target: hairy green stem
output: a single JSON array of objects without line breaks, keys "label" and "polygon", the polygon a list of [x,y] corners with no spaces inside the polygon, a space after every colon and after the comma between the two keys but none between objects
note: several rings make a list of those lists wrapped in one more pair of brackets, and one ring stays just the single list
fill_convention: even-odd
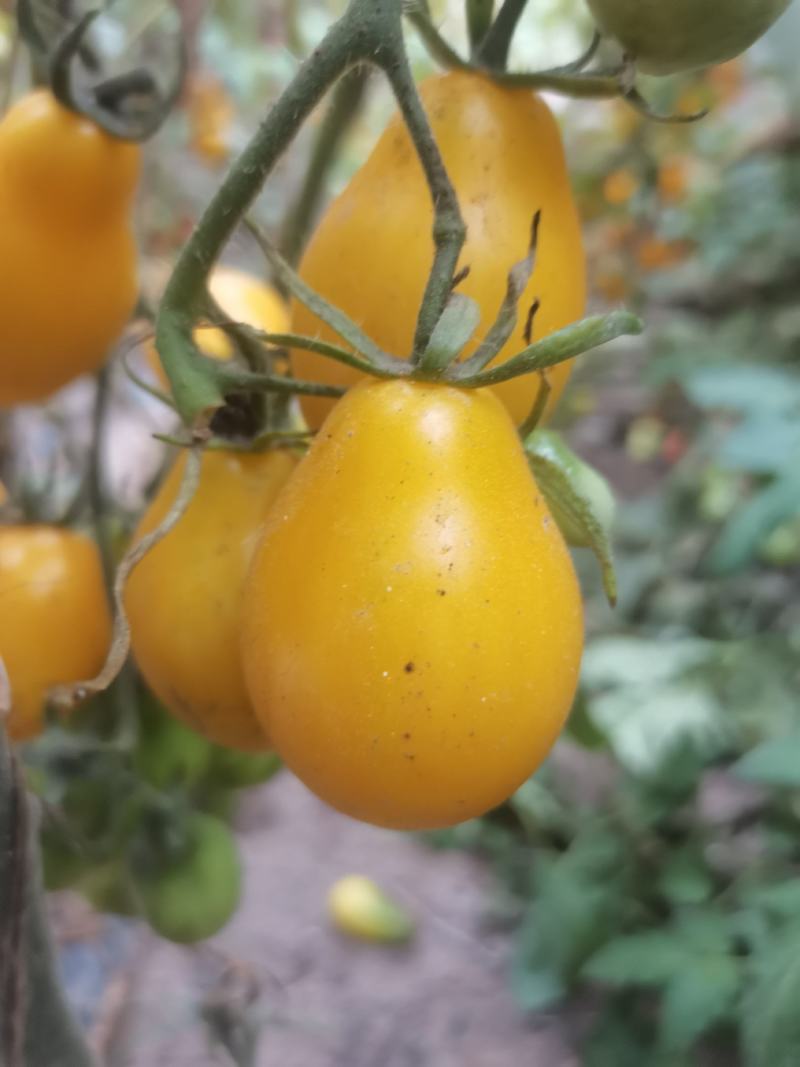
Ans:
[{"label": "hairy green stem", "polygon": [[50,689],[47,699],[60,711],[69,711],[83,701],[107,689],[119,674],[126,662],[130,648],[130,626],[125,609],[124,597],[127,581],[132,571],[151,549],[175,527],[188,508],[197,490],[200,480],[203,438],[199,436],[188,443],[187,458],[182,480],[175,500],[159,525],[136,542],[127,552],[116,569],[113,588],[115,612],[112,644],[102,669],[95,678],[69,684],[59,684]]},{"label": "hairy green stem", "polygon": [[329,109],[318,131],[302,186],[294,203],[287,213],[278,244],[284,256],[290,263],[295,264],[299,259],[307,240],[324,194],[327,180],[331,165],[343,140],[361,109],[369,76],[369,68],[362,64],[350,71],[337,86]]},{"label": "hairy green stem", "polygon": [[467,22],[471,53],[475,54],[485,37],[491,25],[494,9],[494,0],[466,0],[466,8]]},{"label": "hairy green stem", "polygon": [[435,248],[434,259],[423,297],[413,341],[412,362],[417,363],[422,357],[449,298],[458,261],[466,236],[466,229],[455,192],[449,180],[444,164],[418,93],[403,45],[401,24],[397,23],[396,62],[385,69],[426,176],[434,207],[433,239]]},{"label": "hairy green stem", "polygon": [[615,72],[607,72],[562,74],[555,71],[543,71],[541,72],[492,72],[491,79],[510,88],[530,89],[537,91],[549,91],[576,98],[600,99],[617,97],[623,94],[619,78]]},{"label": "hairy green stem", "polygon": [[0,953],[0,1031],[2,1035],[0,1062],[9,1067],[95,1067],[95,1061],[66,1003],[60,983],[46,916],[35,829],[32,822],[21,770],[0,721]]},{"label": "hairy green stem", "polygon": [[240,389],[265,390],[278,393],[306,395],[337,398],[343,395],[345,390],[340,387],[295,379],[284,375],[255,372],[226,365],[221,371],[219,379],[229,391]]},{"label": "hairy green stem", "polygon": [[95,394],[92,412],[91,427],[91,438],[87,460],[87,480],[88,496],[95,536],[100,554],[107,590],[112,590],[115,566],[107,522],[102,462],[110,396],[110,369],[106,363],[95,375]]},{"label": "hairy green stem", "polygon": [[199,361],[191,336],[192,325],[204,307],[206,279],[213,263],[254,200],[274,166],[293,139],[299,127],[334,82],[356,64],[365,62],[380,67],[389,79],[409,128],[430,185],[435,211],[434,236],[436,253],[416,331],[415,350],[423,351],[446,302],[465,233],[456,198],[418,96],[407,60],[402,35],[401,0],[351,0],[345,13],[298,72],[221,185],[182,252],[164,294],[156,324],[157,347],[173,389],[177,406],[187,426],[204,426],[222,399],[223,369],[209,361]]},{"label": "hairy green stem", "polygon": [[507,63],[510,46],[520,18],[527,4],[527,0],[505,0],[493,24],[486,34],[482,45],[478,53],[478,57],[481,63],[494,70],[504,70]]}]

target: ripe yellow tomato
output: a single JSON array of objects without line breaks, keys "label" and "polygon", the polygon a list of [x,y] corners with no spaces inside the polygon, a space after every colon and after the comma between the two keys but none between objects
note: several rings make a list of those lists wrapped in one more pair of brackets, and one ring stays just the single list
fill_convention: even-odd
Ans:
[{"label": "ripe yellow tomato", "polygon": [[[545,102],[529,91],[501,88],[479,73],[454,72],[428,79],[420,85],[421,96],[464,215],[468,233],[459,266],[471,268],[458,290],[478,301],[482,315],[480,333],[491,325],[504,297],[509,269],[525,256],[534,212],[542,212],[536,268],[520,302],[520,323],[497,359],[501,362],[522,349],[526,312],[536,297],[541,305],[535,319],[534,338],[540,338],[582,317],[586,299],[585,256],[558,127]],[[431,197],[412,143],[399,117],[393,118],[368,160],[328,209],[303,258],[300,272],[305,281],[352,317],[380,345],[397,356],[410,356],[416,320],[433,257]],[[291,355],[296,376],[350,387],[358,372],[319,356],[297,350]],[[535,375],[501,384],[496,391],[517,423],[529,413],[539,382]],[[293,308],[293,332],[335,340],[336,335],[298,303]],[[325,398],[302,397],[303,410],[311,427],[317,429],[333,404]],[[564,363],[550,371],[553,407],[571,371]]]},{"label": "ripe yellow tomato", "polygon": [[45,525],[0,527],[0,656],[4,662],[11,686],[12,710],[6,725],[11,738],[20,742],[41,732],[45,699],[48,689],[56,684],[81,681],[94,676],[102,666],[111,642],[111,621],[99,555],[94,542],[79,533]]},{"label": "ripe yellow tomato", "polygon": [[534,481],[509,416],[494,394],[398,380],[362,383],[339,402],[273,506],[251,566],[242,609],[242,655],[248,687],[255,708],[287,766],[322,799],[351,816],[383,826],[409,829],[449,825],[476,816],[499,804],[538,767],[560,732],[574,696],[582,647],[582,612],[578,586],[567,549]]},{"label": "ripe yellow tomato", "polygon": [[[242,322],[259,329],[274,333],[286,333],[289,329],[289,312],[285,302],[276,290],[251,274],[239,269],[222,265],[214,269],[209,279],[209,291],[222,310],[234,321]],[[221,360],[232,359],[234,349],[223,329],[201,327],[194,331],[194,341],[205,355]],[[167,385],[167,380],[153,342],[148,345],[146,352],[149,365],[162,384]]]},{"label": "ripe yellow tomato", "polygon": [[111,137],[88,120],[63,108],[47,90],[37,90],[17,101],[0,122],[0,407],[40,400],[78,376],[101,365],[133,309],[137,294],[136,250],[131,224],[131,207],[140,168],[140,148]]},{"label": "ripe yellow tomato", "polygon": [[[196,495],[176,527],[152,549],[131,574],[125,595],[135,658],[151,689],[174,715],[216,743],[245,750],[267,749],[267,739],[255,717],[245,687],[238,651],[239,619],[243,584],[262,521],[278,491],[298,461],[292,453],[279,450],[261,453],[207,452],[203,457],[200,485]],[[162,521],[176,497],[186,462],[180,457],[144,515],[135,535],[139,539]]]}]

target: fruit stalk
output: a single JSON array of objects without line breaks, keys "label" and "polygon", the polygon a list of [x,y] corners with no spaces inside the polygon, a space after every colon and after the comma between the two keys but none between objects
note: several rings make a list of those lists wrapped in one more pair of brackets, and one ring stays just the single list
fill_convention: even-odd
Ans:
[{"label": "fruit stalk", "polygon": [[436,253],[418,326],[415,349],[423,351],[447,299],[465,231],[458,204],[420,102],[406,56],[402,30],[402,5],[400,0],[352,0],[342,17],[332,26],[323,42],[300,68],[218,190],[182,252],[165,292],[156,321],[156,342],[180,412],[188,426],[202,426],[224,401],[218,366],[199,358],[190,336],[195,319],[203,312],[207,277],[216,258],[248,210],[281,155],[291,143],[301,124],[339,77],[361,62],[382,68],[391,84],[409,127],[429,183],[436,212],[434,235]]},{"label": "fruit stalk", "polygon": [[[16,758],[8,743],[4,729],[0,726],[0,908],[0,1060],[9,1067],[53,1067],[53,1049],[58,1049],[60,1067],[95,1067],[95,1061],[67,1005],[60,985],[45,911],[39,861],[26,793]],[[4,710],[5,677],[0,661],[0,711]]]},{"label": "fruit stalk", "polygon": [[505,0],[494,22],[485,37],[479,52],[479,59],[488,66],[493,68],[503,70],[506,65],[511,42],[520,18],[527,4],[527,0]]}]

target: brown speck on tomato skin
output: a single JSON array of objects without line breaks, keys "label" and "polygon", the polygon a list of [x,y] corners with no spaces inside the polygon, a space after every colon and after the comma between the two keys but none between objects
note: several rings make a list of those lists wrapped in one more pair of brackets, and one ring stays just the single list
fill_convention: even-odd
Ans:
[{"label": "brown speck on tomato skin", "polygon": [[404,669],[405,673],[412,673],[415,669],[415,665],[413,661],[410,661],[405,664]]}]

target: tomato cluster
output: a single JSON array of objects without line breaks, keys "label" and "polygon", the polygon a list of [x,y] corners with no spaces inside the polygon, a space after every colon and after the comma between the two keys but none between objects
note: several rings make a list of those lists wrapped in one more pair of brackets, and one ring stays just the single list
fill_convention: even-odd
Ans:
[{"label": "tomato cluster", "polygon": [[[202,366],[229,407],[253,401],[262,432],[227,431],[216,413],[197,427],[179,406],[191,431],[218,435],[202,458],[198,491],[172,527],[133,568],[124,596],[139,687],[138,732],[123,770],[144,782],[122,834],[109,827],[96,781],[72,781],[61,798],[66,816],[87,836],[103,835],[102,863],[88,864],[50,826],[43,829],[48,884],[78,884],[105,907],[143,909],[155,928],[179,941],[214,933],[236,907],[241,873],[224,812],[231,789],[268,777],[281,759],[320,797],[347,815],[386,827],[412,829],[447,826],[481,814],[504,801],[543,762],[563,727],[576,690],[583,643],[582,600],[566,543],[588,546],[610,519],[612,501],[595,474],[563,462],[539,430],[538,453],[525,449],[516,425],[529,427],[553,408],[570,375],[570,361],[478,390],[448,365],[439,377],[409,361],[434,248],[434,204],[411,133],[398,114],[388,125],[369,158],[324,214],[299,266],[300,279],[351,319],[400,371],[388,379],[361,373],[369,361],[324,358],[320,342],[348,345],[319,308],[296,298],[289,309],[276,291],[240,271],[218,266],[186,318]],[[102,364],[136,304],[138,281],[131,217],[142,152],[39,89],[22,98],[0,121],[0,331],[0,407],[37,401]],[[477,313],[477,327],[457,358],[470,359],[514,289],[508,272],[529,253],[532,269],[515,296],[518,318],[493,351],[492,367],[581,318],[586,303],[586,257],[557,124],[544,100],[479,65],[424,80],[418,92],[467,227],[451,287]],[[42,732],[50,688],[95,675],[110,651],[112,627],[99,553],[91,539],[52,525],[0,525],[0,654],[12,697],[7,732],[18,742]],[[599,26],[642,71],[659,74],[707,65],[741,52],[779,16],[788,0],[718,3],[588,0]],[[254,399],[256,383],[283,396],[299,384],[264,382],[277,354],[266,346],[234,377],[256,335],[196,321],[218,312],[292,344],[291,373],[317,389],[300,400],[305,423],[290,405]],[[224,159],[228,104],[214,84],[196,87],[193,106],[215,121],[194,131],[195,146],[210,160]],[[178,457],[133,534],[134,547],[174,513],[188,460]],[[604,197],[622,210],[636,192],[636,176],[620,168],[604,182]],[[676,161],[658,177],[664,202],[679,199],[687,176]],[[639,246],[641,269],[662,267],[676,251],[654,241]],[[177,783],[190,804],[177,821],[162,799]],[[540,472],[571,484],[567,503],[550,495]],[[202,908],[185,907],[199,882],[208,888]],[[162,386],[170,387],[152,345],[147,355]]]}]

